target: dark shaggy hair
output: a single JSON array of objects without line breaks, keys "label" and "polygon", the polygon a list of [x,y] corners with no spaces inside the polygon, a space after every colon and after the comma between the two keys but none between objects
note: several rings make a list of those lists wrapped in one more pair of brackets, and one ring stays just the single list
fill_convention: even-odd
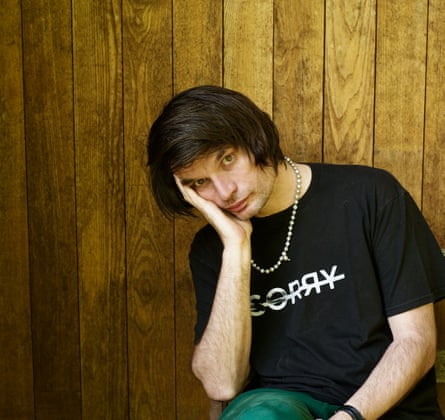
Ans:
[{"label": "dark shaggy hair", "polygon": [[200,86],[182,92],[172,98],[152,126],[148,138],[148,163],[150,170],[152,190],[156,201],[162,212],[168,216],[175,214],[191,215],[191,207],[183,198],[174,181],[173,173],[189,166],[196,160],[229,147],[245,151],[254,158],[255,164],[261,167],[271,166],[276,170],[283,157],[279,144],[279,136],[276,128],[270,117],[256,106],[250,99],[238,92],[217,86]]}]

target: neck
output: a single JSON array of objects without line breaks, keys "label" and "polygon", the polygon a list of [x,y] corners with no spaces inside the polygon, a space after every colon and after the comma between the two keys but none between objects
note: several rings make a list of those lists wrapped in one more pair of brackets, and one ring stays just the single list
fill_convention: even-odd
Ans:
[{"label": "neck", "polygon": [[[289,207],[294,203],[296,187],[296,176],[294,171],[286,161],[283,161],[278,167],[271,194],[266,204],[257,216],[258,217],[265,217],[279,212]],[[302,184],[305,185],[302,173]],[[300,172],[301,174],[301,165],[298,165]]]}]

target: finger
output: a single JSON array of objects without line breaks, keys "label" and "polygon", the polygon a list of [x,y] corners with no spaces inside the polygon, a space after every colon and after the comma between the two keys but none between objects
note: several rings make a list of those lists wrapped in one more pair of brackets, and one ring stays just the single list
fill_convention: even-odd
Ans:
[{"label": "finger", "polygon": [[180,180],[177,176],[178,175],[173,175],[175,182],[178,188],[181,192],[181,193],[185,192],[183,190],[183,186]]},{"label": "finger", "polygon": [[174,174],[174,179],[179,190],[183,196],[186,201],[190,201],[187,198],[189,195],[187,191],[185,186],[182,183],[179,178],[175,175]]},{"label": "finger", "polygon": [[192,188],[184,185],[176,175],[174,175],[174,178],[177,186],[183,196],[184,199],[189,203],[195,207],[199,203],[203,200]]}]

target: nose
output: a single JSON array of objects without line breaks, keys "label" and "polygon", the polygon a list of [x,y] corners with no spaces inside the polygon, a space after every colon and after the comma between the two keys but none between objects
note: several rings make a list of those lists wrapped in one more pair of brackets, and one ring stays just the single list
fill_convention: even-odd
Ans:
[{"label": "nose", "polygon": [[222,177],[220,176],[213,179],[213,183],[215,191],[220,199],[225,202],[229,201],[232,196],[237,188],[235,182],[227,177]]}]

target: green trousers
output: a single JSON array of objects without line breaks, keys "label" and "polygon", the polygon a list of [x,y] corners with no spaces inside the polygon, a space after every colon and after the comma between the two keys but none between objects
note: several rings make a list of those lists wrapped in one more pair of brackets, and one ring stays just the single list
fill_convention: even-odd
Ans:
[{"label": "green trousers", "polygon": [[316,400],[303,393],[269,388],[259,388],[241,394],[231,402],[220,417],[220,420],[256,420],[260,419],[271,420],[300,420],[329,419],[340,406],[333,405]]}]

